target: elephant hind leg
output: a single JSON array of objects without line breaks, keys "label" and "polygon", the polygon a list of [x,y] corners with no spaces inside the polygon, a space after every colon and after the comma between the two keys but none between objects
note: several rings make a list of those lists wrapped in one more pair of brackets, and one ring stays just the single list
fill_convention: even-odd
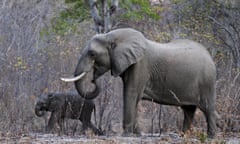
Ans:
[{"label": "elephant hind leg", "polygon": [[185,105],[187,106],[183,106],[181,107],[184,113],[184,116],[183,127],[182,131],[185,132],[189,129],[190,129],[194,116],[194,114],[196,110],[196,106],[192,105]]},{"label": "elephant hind leg", "polygon": [[81,132],[82,134],[86,134],[86,131],[89,126],[89,124],[85,122],[83,122],[82,125]]},{"label": "elephant hind leg", "polygon": [[90,128],[91,129],[92,129],[94,133],[94,134],[99,135],[104,135],[104,132],[100,129],[99,129],[96,127],[95,127],[91,122],[89,126]]},{"label": "elephant hind leg", "polygon": [[201,91],[201,96],[200,105],[199,107],[204,114],[206,119],[207,125],[207,133],[209,138],[214,138],[216,133],[217,128],[216,125],[216,118],[215,101],[215,89],[216,88],[208,86],[210,87],[203,87],[206,89]]},{"label": "elephant hind leg", "polygon": [[103,135],[104,134],[102,130],[97,128],[90,122],[84,122],[82,125],[81,133],[82,132],[84,134],[86,134],[86,130],[89,128],[95,133],[93,134],[99,135]]},{"label": "elephant hind leg", "polygon": [[216,129],[217,129],[216,126],[216,116],[215,109],[212,109],[208,107],[209,108],[203,109],[201,109],[203,112],[205,116],[207,122],[207,126],[208,128],[207,133],[209,138],[213,138],[215,137]]}]

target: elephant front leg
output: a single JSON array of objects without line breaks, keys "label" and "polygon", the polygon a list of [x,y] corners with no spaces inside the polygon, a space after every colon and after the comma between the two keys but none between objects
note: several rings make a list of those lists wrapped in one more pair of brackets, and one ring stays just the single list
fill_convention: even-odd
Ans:
[{"label": "elephant front leg", "polygon": [[60,135],[65,134],[67,134],[67,132],[64,125],[64,118],[60,118],[59,116],[59,119],[57,121],[60,128],[60,130],[58,134]]},{"label": "elephant front leg", "polygon": [[128,69],[127,72],[124,73],[123,78],[124,87],[123,96],[123,123],[124,135],[139,134],[140,134],[137,124],[137,107],[139,100],[140,100],[143,93],[144,87],[148,77],[144,73],[140,65],[135,64]]},{"label": "elephant front leg", "polygon": [[124,97],[124,101],[123,118],[123,122],[124,136],[127,136],[133,134],[139,134],[137,126],[137,120],[136,122],[137,112],[137,100],[133,100],[135,99],[132,97]]},{"label": "elephant front leg", "polygon": [[52,112],[48,122],[48,126],[47,124],[45,131],[48,133],[51,132],[51,131],[56,123],[57,121],[57,116],[55,112]]}]

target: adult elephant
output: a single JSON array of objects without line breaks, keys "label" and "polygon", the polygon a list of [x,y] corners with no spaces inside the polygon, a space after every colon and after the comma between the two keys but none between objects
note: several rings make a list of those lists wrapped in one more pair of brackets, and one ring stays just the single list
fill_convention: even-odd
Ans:
[{"label": "adult elephant", "polygon": [[[176,40],[169,43],[162,44],[146,39],[140,31],[128,28],[118,29],[105,34],[98,34],[94,36],[83,50],[80,58],[73,78],[62,78],[63,81],[69,82],[74,81],[76,88],[80,95],[85,97],[87,99],[94,99],[99,93],[99,85],[94,81],[106,72],[110,70],[112,75],[116,77],[119,76],[123,79],[123,113],[123,125],[124,133],[127,134],[137,133],[136,118],[137,106],[140,99],[150,100],[162,104],[180,106],[183,110],[184,114],[183,131],[185,131],[189,129],[193,119],[196,108],[200,108],[206,116],[209,137],[214,137],[216,132],[215,93],[215,84],[216,70],[215,65],[209,53],[201,44],[188,40]],[[91,91],[85,91],[83,87],[83,82],[87,74],[91,74],[91,69],[93,69],[93,79],[92,81],[95,85],[95,89]]]}]

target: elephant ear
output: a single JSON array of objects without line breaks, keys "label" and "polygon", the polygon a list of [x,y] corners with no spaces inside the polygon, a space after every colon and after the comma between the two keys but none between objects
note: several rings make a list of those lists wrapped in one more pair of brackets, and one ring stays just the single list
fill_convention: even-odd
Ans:
[{"label": "elephant ear", "polygon": [[54,94],[53,93],[49,93],[48,95],[47,93],[47,96],[49,99],[53,98]]},{"label": "elephant ear", "polygon": [[49,111],[53,112],[54,111],[58,110],[60,108],[61,104],[60,103],[60,99],[59,95],[53,94],[55,93],[51,93],[49,94],[48,95],[49,102],[48,107]]},{"label": "elephant ear", "polygon": [[128,28],[124,29],[121,29],[115,30],[106,34],[106,36],[111,46],[109,49],[110,56],[111,62],[111,71],[113,76],[118,76],[124,72],[127,68],[141,60],[144,57],[146,48],[146,43],[147,41],[145,37],[139,32],[135,30]]}]

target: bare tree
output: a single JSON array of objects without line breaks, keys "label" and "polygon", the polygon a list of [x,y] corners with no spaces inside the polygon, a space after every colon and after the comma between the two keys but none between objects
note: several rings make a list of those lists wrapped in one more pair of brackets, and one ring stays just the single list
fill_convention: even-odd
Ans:
[{"label": "bare tree", "polygon": [[214,15],[213,16],[209,16],[209,19],[212,20],[214,26],[213,26],[215,34],[216,37],[219,38],[224,45],[231,54],[233,58],[235,66],[239,68],[240,68],[240,20],[239,22],[240,12],[239,7],[228,7],[224,5],[223,5],[220,7],[221,8],[214,11]]},{"label": "bare tree", "polygon": [[[103,33],[108,32],[111,28],[112,27],[111,22],[111,16],[116,10],[118,6],[119,0],[111,0],[111,4],[109,7],[107,0],[98,0],[101,2],[97,3],[97,0],[90,0],[89,2],[91,10],[91,15],[94,21],[95,27],[96,32],[99,33]],[[100,10],[98,9],[100,6]]]}]

